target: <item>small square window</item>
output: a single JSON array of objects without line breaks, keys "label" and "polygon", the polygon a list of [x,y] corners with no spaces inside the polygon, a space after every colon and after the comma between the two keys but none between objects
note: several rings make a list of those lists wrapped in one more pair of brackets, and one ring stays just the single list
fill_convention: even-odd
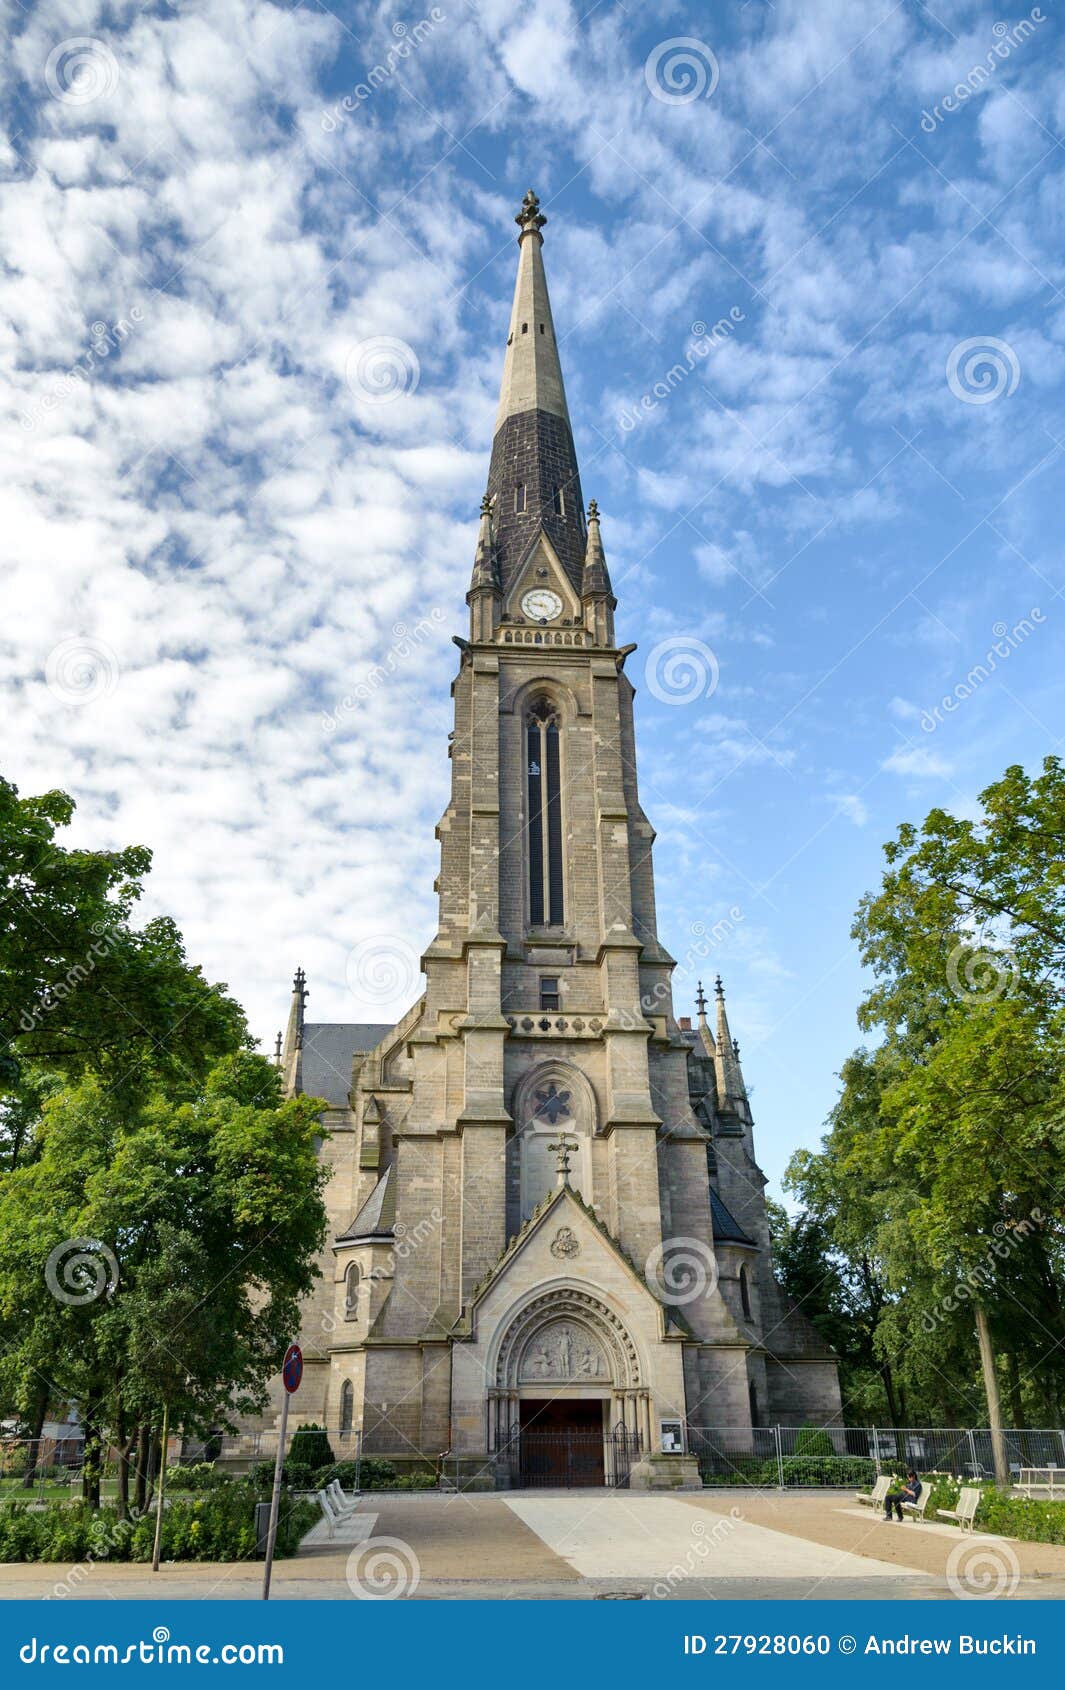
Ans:
[{"label": "small square window", "polygon": [[558,1011],[560,1007],[559,978],[542,976],[539,983],[540,989],[540,1010],[552,1012]]}]

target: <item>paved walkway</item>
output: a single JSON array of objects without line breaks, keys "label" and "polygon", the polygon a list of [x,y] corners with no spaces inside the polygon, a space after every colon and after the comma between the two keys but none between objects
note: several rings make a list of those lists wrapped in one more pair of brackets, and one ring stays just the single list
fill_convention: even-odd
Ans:
[{"label": "paved walkway", "polygon": [[[1065,1547],[976,1538],[975,1543],[945,1525],[891,1524],[857,1510],[849,1494],[718,1491],[671,1496],[621,1492],[538,1492],[461,1495],[369,1494],[332,1540],[317,1527],[297,1557],[275,1564],[273,1595],[288,1600],[343,1599],[379,1595],[449,1600],[473,1598],[586,1600],[621,1594],[666,1600],[707,1598],[954,1599],[959,1590],[946,1577],[951,1555],[976,1556],[979,1574],[1003,1572],[1001,1595],[1065,1599]],[[262,1564],[247,1562],[227,1565],[166,1564],[156,1576],[143,1565],[47,1566],[0,1566],[0,1597],[224,1599],[259,1597]]]}]

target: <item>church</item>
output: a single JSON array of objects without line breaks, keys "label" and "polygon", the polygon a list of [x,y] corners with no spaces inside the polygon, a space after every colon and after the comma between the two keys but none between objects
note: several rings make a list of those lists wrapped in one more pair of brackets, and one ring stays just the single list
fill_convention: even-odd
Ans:
[{"label": "church", "polygon": [[719,980],[711,1013],[700,985],[695,1018],[675,1016],[670,981],[674,963],[657,936],[651,826],[639,801],[629,658],[636,647],[616,643],[615,607],[597,503],[584,501],[542,257],[544,216],[532,191],[519,209],[517,277],[492,448],[455,678],[450,799],[440,821],[439,926],[423,957],[425,991],[395,1026],[317,1023],[306,1019],[307,980],[298,971],[280,1059],[286,1090],[326,1098],[329,1240],[300,1336],[306,1364],[297,1417],[327,1426],[335,1452],[434,1463],[446,1482],[489,1488],[531,1482],[664,1485],[698,1482],[690,1444],[702,1432],[728,1428],[734,1443],[760,1426],[838,1423],[840,1402],[835,1356],[775,1280],[749,1102]]}]

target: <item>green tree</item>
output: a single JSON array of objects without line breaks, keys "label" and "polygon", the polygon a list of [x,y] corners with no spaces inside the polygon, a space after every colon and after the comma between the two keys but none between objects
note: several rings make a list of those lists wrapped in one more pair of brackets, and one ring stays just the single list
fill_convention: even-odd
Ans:
[{"label": "green tree", "polygon": [[15,1165],[31,1143],[42,1100],[58,1077],[69,1081],[87,1073],[98,1073],[112,1090],[142,1094],[149,1080],[173,1087],[195,1087],[218,1057],[249,1043],[243,1012],[222,986],[209,984],[198,967],[189,964],[174,922],[160,916],[136,930],[130,922],[152,860],[145,847],[96,852],[65,845],[58,836],[72,821],[75,803],[61,791],[22,799],[13,785],[0,778],[0,1155],[7,1166]]},{"label": "green tree", "polygon": [[1005,1350],[1011,1399],[1020,1409],[1026,1380],[1038,1372],[1050,1381],[1046,1408],[1058,1414],[1065,1339],[1061,1299],[1062,1236],[1060,1195],[1065,1177],[1065,771],[1055,758],[1033,780],[1014,767],[981,795],[980,817],[962,820],[935,809],[919,829],[908,823],[885,849],[888,866],[880,891],[863,899],[853,932],[876,979],[858,1014],[863,1028],[883,1033],[881,1047],[852,1057],[821,1157],[795,1159],[791,1182],[829,1226],[833,1241],[851,1263],[867,1254],[889,1295],[877,1327],[877,1348],[913,1342],[916,1312],[925,1335],[924,1353],[956,1351],[960,1327],[972,1321],[1000,1479],[1006,1476],[997,1352]]},{"label": "green tree", "polygon": [[106,1438],[121,1451],[120,1482],[125,1507],[129,1456],[143,1427],[156,1424],[162,1404],[169,1404],[171,1423],[202,1434],[266,1405],[267,1383],[298,1327],[300,1303],[313,1286],[327,1225],[320,1192],[326,1175],[316,1155],[323,1101],[302,1096],[282,1100],[278,1073],[263,1057],[241,1052],[217,1064],[194,1099],[176,1102],[157,1089],[140,1101],[126,1093],[120,1106],[95,1074],[57,1093],[46,1102],[36,1158],[18,1165],[0,1184],[0,1315],[11,1342],[0,1360],[0,1388],[27,1414],[43,1384],[51,1401],[76,1401],[86,1432],[85,1495],[98,1501],[99,1453]]}]

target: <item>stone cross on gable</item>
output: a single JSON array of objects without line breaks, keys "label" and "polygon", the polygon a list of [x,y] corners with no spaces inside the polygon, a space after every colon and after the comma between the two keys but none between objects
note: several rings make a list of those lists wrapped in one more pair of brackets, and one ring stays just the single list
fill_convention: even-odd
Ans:
[{"label": "stone cross on gable", "polygon": [[550,1144],[548,1148],[553,1151],[557,1152],[558,1158],[557,1166],[558,1184],[568,1186],[571,1169],[569,1158],[572,1152],[579,1149],[579,1142],[563,1133],[558,1140]]}]

